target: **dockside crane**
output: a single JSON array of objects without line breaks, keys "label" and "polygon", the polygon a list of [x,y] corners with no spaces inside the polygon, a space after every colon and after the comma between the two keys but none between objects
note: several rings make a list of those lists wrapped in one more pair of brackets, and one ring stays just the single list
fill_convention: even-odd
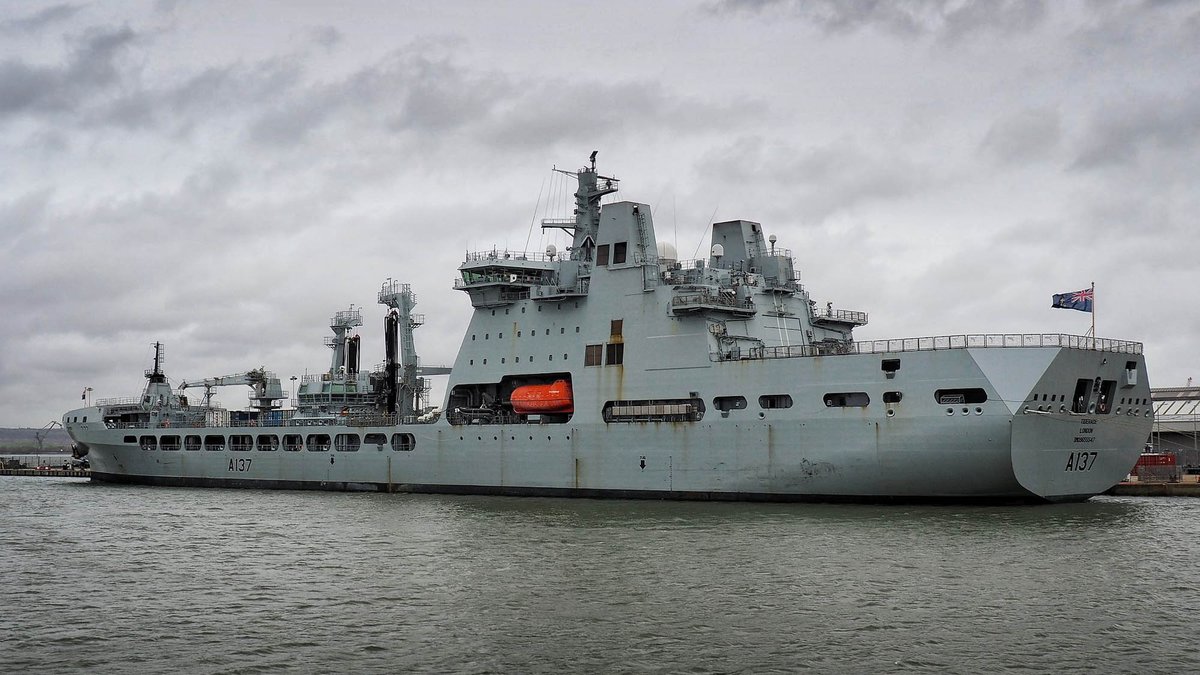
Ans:
[{"label": "dockside crane", "polygon": [[49,432],[55,428],[63,428],[62,424],[56,420],[52,420],[45,425],[39,430],[35,432],[35,436],[38,446],[38,453],[40,454],[43,450],[43,443]]}]

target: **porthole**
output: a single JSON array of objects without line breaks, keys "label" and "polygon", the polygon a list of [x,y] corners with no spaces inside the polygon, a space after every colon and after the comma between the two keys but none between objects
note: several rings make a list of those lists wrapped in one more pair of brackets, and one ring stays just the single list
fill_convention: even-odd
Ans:
[{"label": "porthole", "polygon": [[1117,407],[1115,411],[1116,414],[1121,414],[1122,410],[1122,408],[1121,407]]},{"label": "porthole", "polygon": [[983,409],[980,407],[976,407],[975,409],[975,413],[978,415],[980,415],[983,413]]},{"label": "porthole", "polygon": [[969,414],[969,409],[964,407],[963,409],[962,407],[962,414],[967,415],[965,414]]},{"label": "porthole", "polygon": [[[955,413],[954,412],[953,408],[947,408],[946,410],[946,414],[948,415],[952,415]],[[1028,406],[1025,408],[1028,409]]]},{"label": "porthole", "polygon": [[893,417],[895,414],[895,410],[893,409],[888,409],[886,413],[887,417]]},{"label": "porthole", "polygon": [[759,419],[765,419],[766,415],[765,413],[760,411],[758,414]]},{"label": "porthole", "polygon": [[1066,414],[1066,410],[1065,405],[1060,405],[1060,413]]}]

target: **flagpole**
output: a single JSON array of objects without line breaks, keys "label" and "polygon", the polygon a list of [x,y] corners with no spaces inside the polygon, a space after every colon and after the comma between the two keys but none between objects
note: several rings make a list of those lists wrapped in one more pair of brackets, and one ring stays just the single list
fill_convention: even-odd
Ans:
[{"label": "flagpole", "polygon": [[1094,280],[1091,284],[1092,304],[1092,310],[1091,314],[1092,320],[1092,327],[1091,331],[1093,339],[1097,337],[1096,333],[1095,324],[1095,309],[1096,305],[1095,290],[1095,285]]}]

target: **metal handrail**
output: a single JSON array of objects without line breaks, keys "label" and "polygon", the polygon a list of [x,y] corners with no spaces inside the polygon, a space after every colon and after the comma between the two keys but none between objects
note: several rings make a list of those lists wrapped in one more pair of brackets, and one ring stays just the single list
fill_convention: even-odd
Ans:
[{"label": "metal handrail", "polygon": [[752,348],[747,350],[735,349],[712,354],[716,361],[737,360],[749,360],[861,354],[874,354],[980,348],[1039,348],[1052,347],[1116,353],[1143,354],[1143,343],[1137,342],[1063,334],[965,334],[960,335],[880,340],[843,343],[832,343]]}]

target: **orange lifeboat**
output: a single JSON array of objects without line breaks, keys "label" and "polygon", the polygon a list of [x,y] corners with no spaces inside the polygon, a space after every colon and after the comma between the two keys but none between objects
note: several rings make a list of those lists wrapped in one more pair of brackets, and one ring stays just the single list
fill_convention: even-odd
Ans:
[{"label": "orange lifeboat", "polygon": [[514,389],[510,398],[514,412],[518,414],[566,413],[573,413],[573,399],[571,386],[568,381],[561,379],[547,385],[526,385]]}]

